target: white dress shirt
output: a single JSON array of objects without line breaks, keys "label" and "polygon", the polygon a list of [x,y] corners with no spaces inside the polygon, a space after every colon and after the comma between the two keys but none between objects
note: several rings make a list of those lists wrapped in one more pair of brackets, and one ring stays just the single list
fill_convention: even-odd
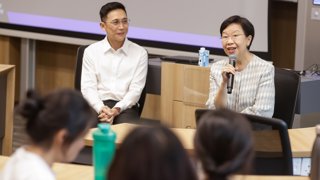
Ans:
[{"label": "white dress shirt", "polygon": [[7,162],[0,176],[0,180],[56,180],[55,176],[53,172],[47,163],[38,155],[28,151],[26,151],[23,147],[16,150],[16,151],[10,158]]},{"label": "white dress shirt", "polygon": [[[249,114],[253,114],[268,117],[273,117],[275,98],[274,75],[274,66],[270,63],[263,60],[257,56],[253,55],[252,59],[249,63],[246,68],[241,71],[236,71],[234,78],[233,90],[231,94],[227,94],[227,108],[239,112]],[[215,109],[214,103],[216,95],[220,86],[222,81],[222,77],[221,73],[224,66],[229,63],[229,59],[225,59],[212,64],[211,68],[210,77],[210,87],[209,98],[206,104],[209,108]]]},{"label": "white dress shirt", "polygon": [[122,47],[115,51],[110,45],[106,36],[106,38],[87,47],[84,52],[81,80],[81,92],[98,114],[104,105],[103,100],[111,100],[120,101],[114,106],[121,108],[121,111],[130,108],[138,102],[142,91],[145,85],[148,66],[148,56],[146,50],[140,46],[126,39]]}]

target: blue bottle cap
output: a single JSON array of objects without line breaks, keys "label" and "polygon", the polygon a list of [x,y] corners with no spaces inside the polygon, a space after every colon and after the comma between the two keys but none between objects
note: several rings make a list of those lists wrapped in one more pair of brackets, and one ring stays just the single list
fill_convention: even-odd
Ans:
[{"label": "blue bottle cap", "polygon": [[98,126],[99,130],[104,134],[107,134],[110,128],[110,124],[106,123],[99,123]]},{"label": "blue bottle cap", "polygon": [[116,139],[116,135],[114,131],[112,131],[110,124],[106,123],[99,123],[98,126],[97,131],[96,129],[93,133],[93,139],[96,140],[104,140],[102,141],[109,140],[114,141]]}]

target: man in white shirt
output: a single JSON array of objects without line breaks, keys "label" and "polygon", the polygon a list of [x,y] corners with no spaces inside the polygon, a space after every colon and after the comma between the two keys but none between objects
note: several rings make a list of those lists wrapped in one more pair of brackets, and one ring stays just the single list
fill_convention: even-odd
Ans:
[{"label": "man in white shirt", "polygon": [[148,58],[146,50],[140,46],[128,40],[126,37],[128,30],[129,20],[125,8],[121,3],[115,2],[110,2],[101,7],[100,14],[101,21],[100,25],[107,35],[104,39],[91,45],[85,49],[83,60],[81,80],[81,92],[98,114],[98,117],[101,122],[116,123],[132,122],[134,120],[140,119],[139,118],[138,110],[136,105],[140,97],[142,91],[145,85],[148,65]]}]

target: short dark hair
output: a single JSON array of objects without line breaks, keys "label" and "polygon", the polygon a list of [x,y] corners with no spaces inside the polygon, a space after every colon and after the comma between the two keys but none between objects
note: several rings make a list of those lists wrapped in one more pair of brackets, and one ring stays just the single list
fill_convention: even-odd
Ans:
[{"label": "short dark hair", "polygon": [[67,133],[64,143],[64,147],[66,148],[77,138],[92,126],[97,117],[95,112],[84,98],[80,92],[69,89],[61,89],[42,97],[34,90],[28,90],[26,99],[17,107],[16,112],[27,120],[26,127],[26,131],[29,136],[32,143],[46,149],[50,148],[52,144],[54,136],[59,130],[66,129]]},{"label": "short dark hair", "polygon": [[112,11],[117,9],[121,9],[125,11],[126,15],[127,13],[124,5],[118,2],[110,2],[106,4],[101,7],[100,11],[99,15],[100,13],[100,17],[101,21],[104,21],[104,18],[106,18],[108,14]]},{"label": "short dark hair", "polygon": [[171,180],[175,179],[180,180],[196,180],[197,176],[189,158],[182,145],[178,139],[171,130],[163,126],[157,126],[153,127],[138,127],[128,134],[117,152],[109,170],[108,177],[109,180],[128,180],[132,179],[147,180]]},{"label": "short dark hair", "polygon": [[244,116],[230,110],[224,109],[218,110],[210,110],[200,117],[194,141],[196,154],[202,164],[203,169],[209,180],[223,180],[227,179],[229,175],[236,173],[248,173],[251,169],[251,165],[254,153],[251,127],[248,121]]},{"label": "short dark hair", "polygon": [[231,24],[239,24],[242,28],[244,32],[246,37],[248,37],[250,34],[252,37],[251,42],[250,42],[249,46],[247,46],[248,51],[249,50],[253,41],[255,34],[255,32],[253,24],[247,19],[243,17],[237,15],[233,15],[235,16],[232,16],[223,21],[223,22],[220,27],[220,34],[222,37],[222,32]]}]

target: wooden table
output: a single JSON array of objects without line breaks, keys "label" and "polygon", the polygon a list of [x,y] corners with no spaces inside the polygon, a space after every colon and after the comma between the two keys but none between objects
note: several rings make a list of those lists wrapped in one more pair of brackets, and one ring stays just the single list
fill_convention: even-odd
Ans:
[{"label": "wooden table", "polygon": [[[53,167],[53,171],[55,172],[57,180],[93,180],[94,178],[94,171],[92,166],[87,166],[70,164],[60,163],[54,163]],[[282,179],[289,180],[309,180],[309,178],[308,177],[298,176],[255,176],[251,175],[245,176],[235,175],[237,176],[234,176],[233,180],[284,180]],[[5,156],[0,156],[0,170],[2,170],[5,164],[5,163],[9,158]]]},{"label": "wooden table", "polygon": [[[290,138],[293,157],[310,157],[313,144],[315,137],[315,130],[314,126],[309,128],[289,129],[289,136]],[[195,132],[195,129],[170,128],[172,129],[172,130],[178,137],[182,143],[184,147],[189,153],[193,153],[194,148],[193,144],[193,140]],[[123,141],[128,132],[129,132],[134,128],[138,126],[136,125],[131,124],[123,123],[125,124],[120,124],[111,126],[112,129],[116,132],[117,136],[116,143],[118,147]],[[89,133],[87,134],[85,138],[85,142],[86,146],[92,146],[93,141],[92,136],[92,132],[96,129],[91,129]],[[268,143],[270,142],[265,142]]]},{"label": "wooden table", "polygon": [[315,127],[310,127],[308,128],[303,128],[293,129],[289,129],[289,134],[292,152],[293,153],[293,157],[311,157],[311,153],[314,141],[316,136]]},{"label": "wooden table", "polygon": [[[173,131],[178,137],[182,143],[184,147],[187,151],[193,151],[193,138],[195,133],[195,129],[185,129],[175,128],[171,128]],[[116,143],[117,147],[121,144],[128,133],[133,129],[139,125],[124,123],[122,124],[112,125],[111,128],[117,135],[116,139]],[[93,144],[92,132],[96,130],[96,128],[92,128],[89,132],[85,137],[85,145],[88,146],[92,146]]]}]

